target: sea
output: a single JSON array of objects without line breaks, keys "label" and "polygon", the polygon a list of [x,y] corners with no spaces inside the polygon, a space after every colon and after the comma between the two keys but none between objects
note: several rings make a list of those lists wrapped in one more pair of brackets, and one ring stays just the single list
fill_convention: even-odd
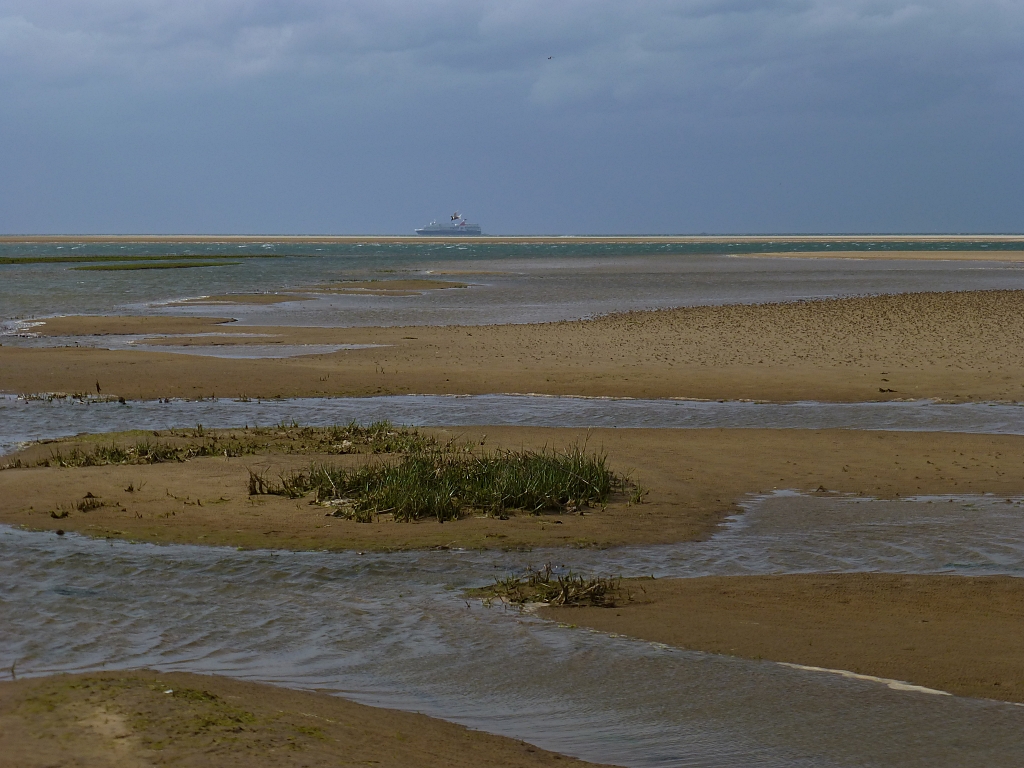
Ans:
[{"label": "sea", "polygon": [[[282,304],[232,305],[229,314],[243,324],[309,326],[433,325],[544,322],[639,309],[708,304],[751,303],[915,291],[969,290],[1024,287],[1024,263],[998,262],[998,251],[1021,251],[1022,242],[1000,239],[959,241],[819,240],[650,243],[578,242],[523,243],[315,242],[70,242],[20,243],[0,242],[0,322],[8,335],[16,334],[27,322],[48,316],[70,314],[210,315],[210,306],[167,306],[183,300],[222,294],[244,294],[307,289],[337,281],[428,278],[465,283],[468,289],[433,291],[406,297],[333,295]],[[852,251],[933,250],[939,259],[945,249],[990,252],[995,261],[931,261],[786,258],[780,254],[832,250]],[[149,256],[171,263],[220,261],[220,265],[173,269],[81,270],[82,266],[118,267],[118,262],[90,262],[88,257]],[[14,259],[84,259],[81,263],[4,263]],[[779,253],[777,258],[744,258],[748,253]]]}]

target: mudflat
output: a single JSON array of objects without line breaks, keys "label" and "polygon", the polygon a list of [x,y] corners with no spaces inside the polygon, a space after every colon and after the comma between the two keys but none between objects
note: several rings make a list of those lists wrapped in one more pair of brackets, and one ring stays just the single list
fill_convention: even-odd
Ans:
[{"label": "mudflat", "polygon": [[593,765],[508,738],[495,736],[422,715],[361,705],[323,693],[303,692],[222,677],[175,672],[161,673],[146,670],[54,676],[0,683],[0,767],[39,768],[60,765],[87,768],[152,766],[157,765],[274,767],[326,765],[377,765],[389,768],[475,767],[520,768]]},{"label": "mudflat", "polygon": [[1024,702],[1024,578],[851,573],[643,580],[624,581],[637,600],[610,608],[582,607],[545,607],[539,611],[544,618],[694,650],[840,670],[902,681],[959,695]]},{"label": "mudflat", "polygon": [[[505,392],[650,398],[684,397],[714,399],[809,400],[849,402],[933,397],[950,401],[1024,401],[1024,291],[981,291],[957,293],[923,293],[758,305],[711,306],[619,314],[578,321],[523,325],[374,328],[283,328],[229,324],[221,318],[55,318],[38,330],[61,336],[115,332],[140,334],[173,333],[178,337],[149,339],[146,343],[182,347],[248,344],[356,344],[377,346],[328,354],[274,359],[232,359],[73,347],[41,349],[0,346],[0,391],[10,393],[93,392],[98,381],[104,394],[135,398],[216,396],[283,397],[394,394],[476,394]],[[188,335],[215,332],[219,334],[272,334],[268,337]]]},{"label": "mudflat", "polygon": [[[255,548],[382,550],[436,547],[523,549],[545,546],[602,547],[625,544],[671,543],[707,537],[748,495],[783,489],[836,491],[885,498],[917,494],[991,493],[1006,497],[1024,493],[1024,436],[836,430],[678,429],[578,429],[490,427],[423,431],[443,441],[454,439],[475,446],[475,450],[564,448],[575,443],[607,456],[608,467],[639,482],[646,491],[639,505],[620,493],[605,506],[583,509],[584,514],[510,514],[507,519],[466,513],[460,521],[380,522],[362,523],[324,515],[332,511],[304,498],[248,494],[250,468],[271,477],[318,462],[351,466],[388,457],[356,454],[334,456],[304,448],[294,430],[281,429],[277,447],[237,457],[211,456],[161,463],[71,467],[37,466],[55,453],[102,444],[129,446],[139,441],[201,443],[209,439],[143,433],[71,439],[36,445],[3,460],[9,468],[0,471],[0,522],[37,530],[74,531],[88,535],[168,543],[200,543]],[[222,430],[221,436],[245,436],[245,430]]]}]

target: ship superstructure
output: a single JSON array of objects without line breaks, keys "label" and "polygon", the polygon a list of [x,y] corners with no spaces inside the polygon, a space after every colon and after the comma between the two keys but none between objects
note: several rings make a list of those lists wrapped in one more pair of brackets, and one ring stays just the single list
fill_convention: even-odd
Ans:
[{"label": "ship superstructure", "polygon": [[426,236],[478,236],[482,235],[481,227],[477,224],[471,224],[457,211],[450,216],[450,223],[439,223],[436,219],[425,227],[414,230],[417,235]]}]

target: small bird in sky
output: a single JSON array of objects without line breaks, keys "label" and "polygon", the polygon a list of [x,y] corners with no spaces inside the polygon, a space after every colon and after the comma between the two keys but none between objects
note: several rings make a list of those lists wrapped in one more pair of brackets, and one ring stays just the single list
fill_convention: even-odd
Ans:
[{"label": "small bird in sky", "polygon": [[548,60],[552,60],[553,58],[553,56],[547,56]]}]

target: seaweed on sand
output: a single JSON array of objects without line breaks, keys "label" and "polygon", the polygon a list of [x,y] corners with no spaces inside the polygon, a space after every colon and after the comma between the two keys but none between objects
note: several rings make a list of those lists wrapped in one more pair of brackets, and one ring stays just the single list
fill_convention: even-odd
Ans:
[{"label": "seaweed on sand", "polygon": [[494,584],[484,588],[468,590],[466,594],[471,597],[482,597],[487,604],[495,600],[520,607],[528,603],[543,603],[554,606],[589,606],[612,607],[632,600],[632,594],[622,587],[620,578],[594,577],[588,578],[570,571],[557,575],[549,563],[543,570],[528,569],[526,575],[519,577],[511,575],[503,579],[496,579]]}]

